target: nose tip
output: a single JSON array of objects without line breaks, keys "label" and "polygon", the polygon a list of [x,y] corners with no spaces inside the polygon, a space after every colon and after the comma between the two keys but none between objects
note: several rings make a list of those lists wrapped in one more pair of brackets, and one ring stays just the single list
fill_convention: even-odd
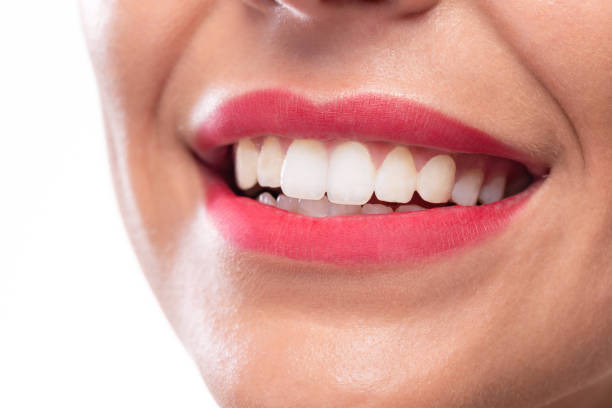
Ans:
[{"label": "nose tip", "polygon": [[369,9],[384,10],[390,14],[401,15],[406,15],[424,12],[433,7],[440,1],[438,0],[276,0],[276,3],[303,17],[314,18],[320,18],[335,13],[341,9],[345,10],[350,8],[355,9],[361,8],[365,10]]}]

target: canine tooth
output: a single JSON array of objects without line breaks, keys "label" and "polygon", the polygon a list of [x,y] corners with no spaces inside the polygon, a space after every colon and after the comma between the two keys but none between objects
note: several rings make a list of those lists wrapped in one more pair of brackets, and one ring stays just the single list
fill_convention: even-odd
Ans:
[{"label": "canine tooth", "polygon": [[483,204],[487,204],[499,201],[503,198],[504,192],[506,185],[506,172],[498,170],[488,176],[487,179],[482,186],[481,191],[480,189],[479,199]]},{"label": "canine tooth", "polygon": [[448,155],[437,155],[430,159],[423,167],[420,171],[417,180],[417,190],[420,196],[425,200],[431,203],[442,203],[447,202],[450,198],[454,183],[456,167],[454,160]]},{"label": "canine tooth", "polygon": [[387,214],[393,212],[392,208],[389,207],[381,204],[365,204],[362,208],[362,214]]},{"label": "canine tooth", "polygon": [[484,173],[482,169],[477,168],[475,169],[471,169],[464,172],[458,176],[452,191],[451,198],[454,203],[464,206],[472,206],[476,204],[478,199],[479,194],[484,178]]},{"label": "canine tooth", "polygon": [[259,151],[251,139],[241,139],[235,147],[235,176],[237,185],[241,190],[246,190],[254,186],[257,181],[257,166]]},{"label": "canine tooth", "polygon": [[284,194],[290,197],[312,200],[318,200],[322,198],[326,190],[328,164],[326,148],[323,143],[315,140],[309,140],[299,139],[293,141],[289,147],[283,163],[281,174],[281,187]]},{"label": "canine tooth", "polygon": [[411,152],[406,147],[398,146],[388,153],[377,173],[375,187],[375,194],[378,199],[382,201],[391,202],[406,203],[410,201],[414,193],[416,186],[417,173]]},{"label": "canine tooth", "polygon": [[357,205],[347,205],[331,203],[329,205],[329,215],[332,216],[355,215],[361,213],[361,206]]},{"label": "canine tooth", "polygon": [[280,194],[277,199],[277,208],[285,210],[291,212],[297,213],[298,212],[299,204],[299,200],[295,198],[289,197],[283,194]]},{"label": "canine tooth", "polygon": [[261,150],[259,154],[257,170],[257,176],[258,184],[263,187],[280,187],[281,172],[283,161],[283,153],[281,145],[278,138],[270,136],[264,139]]},{"label": "canine tooth", "polygon": [[425,210],[425,208],[421,206],[412,204],[408,205],[402,205],[398,207],[395,211],[398,212],[412,212]]},{"label": "canine tooth", "polygon": [[329,212],[329,202],[326,197],[322,197],[324,198],[318,200],[314,200],[300,199],[298,211],[300,214],[315,217],[326,217]]},{"label": "canine tooth", "polygon": [[337,204],[358,205],[365,204],[371,197],[374,189],[375,177],[375,168],[373,164],[368,150],[365,145],[358,142],[345,142],[336,147],[331,155],[329,165],[327,185],[327,194],[330,201]]},{"label": "canine tooth", "polygon": [[257,200],[261,203],[267,205],[276,206],[277,204],[276,200],[271,194],[267,192],[263,192],[258,196]]}]

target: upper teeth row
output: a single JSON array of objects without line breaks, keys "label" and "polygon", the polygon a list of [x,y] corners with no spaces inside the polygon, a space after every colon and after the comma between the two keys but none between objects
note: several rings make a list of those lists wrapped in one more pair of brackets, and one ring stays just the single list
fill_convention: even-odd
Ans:
[{"label": "upper teeth row", "polygon": [[366,144],[354,141],[341,142],[330,149],[323,142],[310,139],[295,139],[285,149],[277,137],[267,136],[258,145],[251,139],[242,139],[235,145],[235,171],[237,186],[245,191],[258,184],[263,187],[280,187],[286,196],[305,200],[320,200],[326,193],[330,202],[336,204],[359,205],[367,203],[374,193],[379,200],[392,203],[406,203],[410,201],[415,191],[425,200],[432,203],[443,203],[451,201],[461,205],[475,205],[478,201],[488,203],[501,200],[506,186],[507,168],[503,166],[489,171],[486,175],[482,163],[458,167],[454,158],[447,154],[429,155],[417,171],[415,152],[404,146],[397,146],[388,151],[377,167]]}]

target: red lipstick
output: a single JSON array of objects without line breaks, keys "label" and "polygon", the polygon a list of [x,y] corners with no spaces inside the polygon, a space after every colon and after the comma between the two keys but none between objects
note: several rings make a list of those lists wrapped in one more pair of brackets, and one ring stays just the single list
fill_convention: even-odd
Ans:
[{"label": "red lipstick", "polygon": [[[221,179],[204,168],[204,182],[206,212],[222,236],[231,244],[243,249],[297,260],[322,262],[347,265],[369,263],[395,263],[424,260],[477,243],[501,230],[523,206],[534,191],[533,187],[520,194],[489,205],[466,207],[456,206],[431,209],[420,212],[314,218],[292,213],[259,203],[252,199],[235,195]],[[301,96],[286,91],[266,90],[249,93],[220,103],[205,117],[192,145],[201,157],[215,147],[232,143],[242,138],[273,134],[284,138],[347,139],[367,141],[385,141],[429,147],[447,151],[485,154],[526,162],[524,155],[483,132],[414,102],[398,98],[370,94],[316,104]]]},{"label": "red lipstick", "polygon": [[202,119],[193,144],[197,151],[202,152],[217,146],[230,144],[242,138],[272,134],[287,138],[306,138],[323,140],[340,139],[349,139],[363,141],[384,141],[457,152],[486,154],[510,159],[529,165],[532,159],[479,130],[465,125],[456,120],[411,100],[375,94],[368,94],[334,100],[320,104],[316,104],[304,97],[287,91],[277,90],[265,90],[248,93],[218,104]]}]

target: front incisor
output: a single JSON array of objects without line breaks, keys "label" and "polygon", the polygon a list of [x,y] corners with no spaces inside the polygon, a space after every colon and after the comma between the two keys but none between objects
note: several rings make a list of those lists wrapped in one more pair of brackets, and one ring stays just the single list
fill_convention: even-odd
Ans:
[{"label": "front incisor", "polygon": [[376,170],[370,156],[368,149],[364,144],[357,142],[344,142],[336,147],[331,154],[328,173],[327,194],[330,201],[337,204],[358,205],[364,204],[369,201],[373,193],[376,174]]},{"label": "front incisor", "polygon": [[283,164],[281,174],[281,187],[284,194],[290,197],[311,200],[318,200],[322,198],[326,191],[328,163],[327,154],[327,149],[323,143],[315,140],[301,139],[297,139],[292,142],[287,151]]}]

